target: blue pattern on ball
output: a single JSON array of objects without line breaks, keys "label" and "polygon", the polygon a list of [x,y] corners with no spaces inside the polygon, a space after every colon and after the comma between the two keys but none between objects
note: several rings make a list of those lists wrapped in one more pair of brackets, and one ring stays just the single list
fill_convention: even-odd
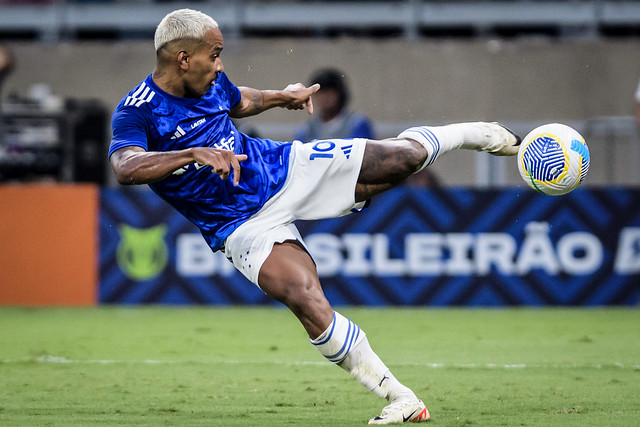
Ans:
[{"label": "blue pattern on ball", "polygon": [[577,152],[581,157],[582,163],[580,179],[580,183],[583,181],[587,174],[589,168],[590,162],[590,156],[589,151],[587,147],[583,142],[573,138],[571,145],[571,149]]},{"label": "blue pattern on ball", "polygon": [[547,135],[541,135],[530,142],[523,154],[523,159],[525,167],[533,179],[544,182],[555,180],[566,170],[568,166],[565,161],[565,155],[559,143],[553,138]]}]

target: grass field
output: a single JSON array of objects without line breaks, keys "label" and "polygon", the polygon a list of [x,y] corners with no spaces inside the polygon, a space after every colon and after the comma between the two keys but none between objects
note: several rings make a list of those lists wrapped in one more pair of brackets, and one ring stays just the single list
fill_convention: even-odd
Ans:
[{"label": "grass field", "polygon": [[[268,308],[157,308],[24,309],[0,307],[0,425],[18,426],[172,425],[268,426],[295,425],[320,426],[359,426],[378,413],[385,403],[362,388],[347,373],[325,361],[308,342],[304,332],[287,310]],[[432,414],[432,425],[451,426],[640,426],[640,312],[636,309],[517,309],[483,310],[435,309],[368,309],[343,307],[338,310],[359,324],[367,333],[373,346],[392,371],[424,400]]]}]

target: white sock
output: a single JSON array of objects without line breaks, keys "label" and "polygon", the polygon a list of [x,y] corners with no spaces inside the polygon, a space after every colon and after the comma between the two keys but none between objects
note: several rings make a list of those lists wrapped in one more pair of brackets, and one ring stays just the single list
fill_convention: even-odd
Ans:
[{"label": "white sock", "polygon": [[346,358],[349,352],[354,347],[367,335],[355,324],[337,312],[334,312],[334,317],[332,322],[326,330],[319,336],[315,339],[310,339],[311,342],[320,352],[324,356],[330,361],[334,363],[340,363]]},{"label": "white sock", "polygon": [[411,396],[417,399],[411,390],[399,382],[371,348],[365,334],[358,326],[338,313],[334,312],[334,319],[330,326],[318,338],[310,341],[329,360],[337,364],[351,374],[361,384],[380,397],[385,398],[391,401],[400,396]]},{"label": "white sock", "polygon": [[410,397],[417,399],[412,391],[407,387],[400,383],[372,349],[366,337],[349,353],[349,354],[339,366],[346,370],[360,383],[379,397],[392,401],[396,400],[399,396],[406,397]]},{"label": "white sock", "polygon": [[424,126],[409,128],[398,135],[399,138],[408,138],[416,141],[423,145],[427,151],[427,157],[422,165],[417,172],[434,163],[439,157],[445,153],[459,148],[472,149],[478,142],[483,140],[483,135],[481,129],[471,123],[460,123],[443,126]]}]

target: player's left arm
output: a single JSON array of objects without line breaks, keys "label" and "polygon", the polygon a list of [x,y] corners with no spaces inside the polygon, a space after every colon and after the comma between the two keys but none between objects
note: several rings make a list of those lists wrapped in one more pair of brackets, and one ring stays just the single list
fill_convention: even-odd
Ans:
[{"label": "player's left arm", "polygon": [[286,108],[292,110],[299,110],[306,109],[309,114],[313,114],[313,107],[311,95],[317,91],[320,87],[317,83],[307,88],[301,83],[289,84],[284,90],[260,90],[247,87],[238,87],[241,94],[241,100],[231,109],[230,114],[232,118],[240,118],[255,115],[272,108],[277,107]]}]

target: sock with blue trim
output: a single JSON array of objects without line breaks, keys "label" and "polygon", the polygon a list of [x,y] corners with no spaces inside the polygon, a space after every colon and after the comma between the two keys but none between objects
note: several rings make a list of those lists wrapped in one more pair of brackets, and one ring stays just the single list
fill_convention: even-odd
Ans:
[{"label": "sock with blue trim", "polygon": [[398,135],[398,138],[412,139],[420,143],[427,151],[427,156],[424,162],[417,172],[434,163],[443,154],[450,151],[461,148],[467,148],[472,149],[478,141],[482,141],[483,137],[482,131],[478,127],[471,123],[458,123],[444,126],[422,126],[409,128]]},{"label": "sock with blue trim", "polygon": [[341,367],[351,374],[358,382],[380,397],[392,400],[401,395],[411,394],[415,396],[411,390],[400,383],[371,348],[364,332],[355,324],[338,313],[334,311],[334,320],[320,336],[311,342],[327,359]]},{"label": "sock with blue trim", "polygon": [[315,339],[310,340],[313,345],[318,349],[323,356],[333,363],[339,364],[345,359],[350,351],[354,347],[365,337],[365,333],[355,324],[337,312],[334,312],[333,321],[323,333]]}]

